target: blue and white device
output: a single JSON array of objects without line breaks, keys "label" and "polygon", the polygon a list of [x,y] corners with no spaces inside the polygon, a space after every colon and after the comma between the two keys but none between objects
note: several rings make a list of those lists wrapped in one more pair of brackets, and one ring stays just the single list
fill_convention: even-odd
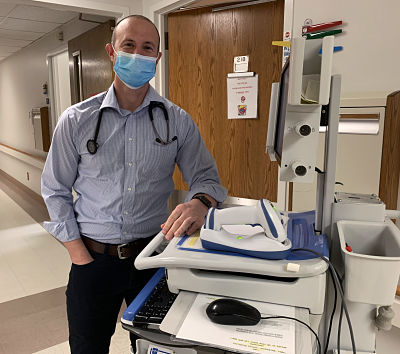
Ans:
[{"label": "blue and white device", "polygon": [[242,206],[223,209],[219,210],[214,208],[210,209],[206,217],[205,223],[201,229],[200,236],[203,248],[212,250],[234,252],[260,258],[269,259],[285,259],[290,252],[292,246],[291,242],[287,237],[287,233],[283,225],[283,221],[281,216],[271,202],[265,199],[260,199],[256,205],[252,206]]}]

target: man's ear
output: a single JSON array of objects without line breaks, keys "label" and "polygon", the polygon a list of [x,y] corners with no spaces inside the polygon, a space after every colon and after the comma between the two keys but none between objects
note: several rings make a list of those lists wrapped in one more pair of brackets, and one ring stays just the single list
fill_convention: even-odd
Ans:
[{"label": "man's ear", "polygon": [[116,54],[111,43],[107,43],[105,47],[105,49],[111,61],[114,62],[115,60],[115,56]]},{"label": "man's ear", "polygon": [[157,65],[162,55],[161,51],[160,53],[159,51],[158,56],[156,62]]}]

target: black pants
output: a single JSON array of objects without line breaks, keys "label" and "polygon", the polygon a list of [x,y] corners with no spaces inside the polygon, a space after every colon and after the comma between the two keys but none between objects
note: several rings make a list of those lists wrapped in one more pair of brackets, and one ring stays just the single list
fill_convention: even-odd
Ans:
[{"label": "black pants", "polygon": [[[67,310],[69,329],[69,339],[71,354],[104,354],[109,353],[110,340],[114,332],[119,312],[124,298],[128,306],[155,272],[155,269],[145,270],[136,270],[133,258],[121,260],[117,257],[91,252],[94,261],[86,265],[78,265],[72,264],[66,293],[67,299]],[[134,349],[137,336],[131,333],[131,342]]]}]

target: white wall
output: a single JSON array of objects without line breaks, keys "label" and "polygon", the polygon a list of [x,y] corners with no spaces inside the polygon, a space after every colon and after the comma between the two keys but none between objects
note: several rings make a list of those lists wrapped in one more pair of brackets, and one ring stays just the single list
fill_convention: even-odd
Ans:
[{"label": "white wall", "polygon": [[342,94],[348,96],[354,93],[373,92],[392,92],[400,89],[400,66],[397,59],[400,54],[400,47],[398,38],[399,26],[400,1],[396,0],[373,1],[355,0],[294,0],[293,33],[296,37],[301,35],[301,29],[305,19],[310,18],[314,24],[338,20],[343,20],[343,26],[344,34],[336,35],[335,44],[344,46],[344,50],[334,54],[334,73],[342,74]]}]

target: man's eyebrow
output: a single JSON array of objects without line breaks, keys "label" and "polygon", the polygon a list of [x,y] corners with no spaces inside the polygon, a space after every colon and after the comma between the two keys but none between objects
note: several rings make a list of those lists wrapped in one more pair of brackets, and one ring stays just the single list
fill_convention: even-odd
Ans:
[{"label": "man's eyebrow", "polygon": [[149,44],[153,46],[155,46],[155,43],[151,41],[147,41],[143,43],[145,44]]},{"label": "man's eyebrow", "polygon": [[[121,43],[121,44],[132,43],[136,43],[135,40],[127,38],[128,39],[123,39]],[[145,44],[155,46],[157,45],[153,42],[151,41],[147,41],[143,43]]]}]

